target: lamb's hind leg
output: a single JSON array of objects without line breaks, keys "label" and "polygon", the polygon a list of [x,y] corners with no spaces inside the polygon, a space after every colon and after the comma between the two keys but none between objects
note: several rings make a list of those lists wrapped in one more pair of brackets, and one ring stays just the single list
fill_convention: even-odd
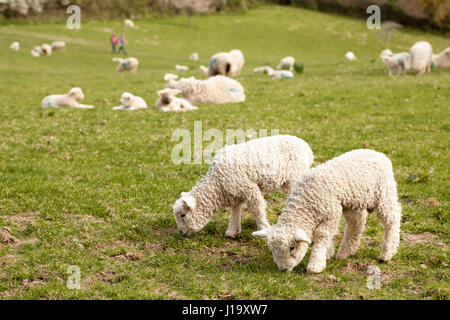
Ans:
[{"label": "lamb's hind leg", "polygon": [[247,197],[247,203],[250,210],[254,216],[257,224],[257,231],[270,227],[270,225],[267,219],[266,210],[266,202],[260,190],[256,184],[254,187],[250,188],[249,193]]},{"label": "lamb's hind leg", "polygon": [[367,214],[366,210],[357,211],[349,210],[344,210],[344,218],[346,223],[345,228],[344,235],[336,258],[340,260],[346,259],[349,256],[355,254],[359,247],[361,237],[364,231],[366,222]]},{"label": "lamb's hind leg", "polygon": [[401,208],[400,204],[396,199],[395,202],[392,206],[378,208],[378,217],[382,224],[384,229],[382,246],[380,255],[380,259],[384,261],[389,261],[396,253],[398,249],[400,237]]},{"label": "lamb's hind leg", "polygon": [[231,210],[229,223],[225,236],[233,238],[239,234],[240,234],[241,230],[241,218],[243,203],[238,203],[238,204],[234,206]]}]

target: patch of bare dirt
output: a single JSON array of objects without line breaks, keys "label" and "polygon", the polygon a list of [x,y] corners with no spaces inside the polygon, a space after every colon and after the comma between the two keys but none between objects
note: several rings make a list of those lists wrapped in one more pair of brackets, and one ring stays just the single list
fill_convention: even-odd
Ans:
[{"label": "patch of bare dirt", "polygon": [[12,244],[17,242],[17,239],[12,236],[7,228],[0,228],[0,243],[5,244]]},{"label": "patch of bare dirt", "polygon": [[403,239],[403,242],[405,242],[409,244],[432,244],[438,242],[439,238],[434,234],[429,232],[426,232],[418,234],[414,234],[402,232],[401,235]]},{"label": "patch of bare dirt", "polygon": [[40,212],[36,212],[30,211],[20,214],[8,216],[8,218],[7,219],[16,224],[23,227],[26,227],[31,224],[38,218]]}]

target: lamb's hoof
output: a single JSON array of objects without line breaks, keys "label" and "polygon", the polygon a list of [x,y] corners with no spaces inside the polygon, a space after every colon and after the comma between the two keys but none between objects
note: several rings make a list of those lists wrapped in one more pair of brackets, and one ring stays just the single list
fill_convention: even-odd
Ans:
[{"label": "lamb's hoof", "polygon": [[307,268],[307,272],[315,274],[320,273],[325,269],[326,265],[324,266],[315,264],[313,265],[308,265]]},{"label": "lamb's hoof", "polygon": [[257,227],[257,231],[260,231],[266,229],[270,227],[270,224],[268,223],[263,223],[265,224],[261,224]]},{"label": "lamb's hoof", "polygon": [[234,238],[240,234],[240,231],[231,231],[227,230],[225,233],[225,237],[232,238]]}]

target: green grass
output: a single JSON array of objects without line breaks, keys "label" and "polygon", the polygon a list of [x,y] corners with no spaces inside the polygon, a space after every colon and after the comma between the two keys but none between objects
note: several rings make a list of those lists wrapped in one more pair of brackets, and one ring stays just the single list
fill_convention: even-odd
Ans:
[{"label": "green grass", "polygon": [[[127,31],[129,54],[141,60],[137,75],[116,73],[109,45],[110,31],[121,32],[123,21],[84,22],[80,31],[68,31],[63,24],[4,25],[0,27],[0,71],[1,105],[0,148],[0,227],[7,228],[17,243],[0,245],[0,299],[185,299],[448,299],[450,294],[449,275],[449,147],[450,70],[435,69],[427,76],[389,77],[378,57],[384,42],[365,26],[364,21],[299,9],[267,6],[242,14],[195,16],[192,28],[187,28],[187,17],[164,18],[136,21],[140,29]],[[382,229],[374,215],[369,218],[362,246],[356,255],[345,261],[330,260],[323,274],[309,275],[305,271],[308,255],[290,275],[279,272],[265,243],[250,236],[256,225],[247,213],[244,218],[242,235],[233,241],[224,237],[229,215],[219,213],[203,231],[186,240],[178,234],[170,208],[181,192],[189,190],[208,169],[208,165],[175,165],[169,156],[176,143],[171,141],[172,132],[178,128],[192,129],[195,120],[202,120],[203,129],[279,129],[280,133],[299,136],[310,144],[319,163],[348,151],[365,146],[384,153],[392,159],[403,208],[402,240],[399,252],[389,264],[378,264]],[[219,105],[200,105],[200,111],[179,114],[158,112],[153,107],[157,98],[156,91],[164,87],[163,74],[174,71],[174,64],[187,64],[195,69],[180,75],[201,77],[197,65],[206,64],[212,53],[240,48],[246,56],[246,64],[239,80],[246,89],[247,101],[241,104]],[[84,103],[96,105],[94,110],[40,110],[40,102],[45,95],[66,92],[73,86],[81,86],[86,96]],[[271,80],[266,75],[252,73],[253,68],[270,63],[273,67],[286,55],[296,56],[298,64],[304,64],[304,72],[292,80]],[[448,46],[448,39],[404,28],[393,38],[391,50],[406,52],[415,41],[427,39],[438,52]],[[151,108],[144,111],[126,112],[112,111],[124,90],[145,98]],[[56,52],[50,57],[33,58],[29,53],[33,46],[62,37],[68,39],[66,53]],[[382,269],[382,289],[370,291],[366,287],[366,268],[373,263]],[[70,290],[66,287],[68,265],[81,267],[82,290]],[[274,224],[285,200],[278,192],[268,196],[269,220]],[[7,48],[15,39],[21,42],[21,51],[16,54]],[[344,54],[351,50],[360,58],[354,62],[345,61]],[[191,52],[198,52],[201,59],[198,64],[187,60]]]}]

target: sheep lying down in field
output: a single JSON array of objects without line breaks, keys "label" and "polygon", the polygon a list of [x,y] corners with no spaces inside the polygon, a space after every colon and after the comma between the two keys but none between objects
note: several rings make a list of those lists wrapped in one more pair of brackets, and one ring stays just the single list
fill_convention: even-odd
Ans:
[{"label": "sheep lying down in field", "polygon": [[448,48],[447,48],[440,53],[432,56],[432,57],[431,67],[450,67],[450,47]]},{"label": "sheep lying down in field", "polygon": [[391,50],[387,49],[382,51],[380,57],[383,63],[388,67],[389,71],[389,76],[392,76],[392,71],[397,71],[398,76],[401,74],[406,75],[407,70],[411,69],[411,61],[409,52],[404,52],[393,54]]},{"label": "sheep lying down in field", "polygon": [[125,59],[116,57],[112,59],[113,62],[117,62],[119,63],[116,70],[117,72],[130,71],[134,74],[137,72],[138,65],[139,63],[137,59],[133,57],[127,58]]},{"label": "sheep lying down in field", "polygon": [[187,78],[182,78],[178,81],[175,79],[179,76],[175,75],[170,76],[166,74],[164,79],[167,81],[166,88],[176,89],[180,90],[183,97],[193,105],[202,104],[217,104],[241,102],[245,101],[244,89],[240,83],[233,79],[223,76],[217,76],[211,77],[205,80],[198,80],[193,77]]},{"label": "sheep lying down in field", "polygon": [[281,60],[277,67],[278,70],[286,70],[286,69],[292,72],[294,71],[295,59],[295,58],[291,56],[287,56]]},{"label": "sheep lying down in field", "polygon": [[53,43],[52,41],[51,47],[53,51],[65,51],[66,45],[67,44],[63,41],[54,41]]},{"label": "sheep lying down in field", "polygon": [[42,53],[47,56],[53,55],[52,54],[52,47],[48,44],[43,44],[41,45]]},{"label": "sheep lying down in field", "polygon": [[67,94],[63,94],[51,95],[44,98],[41,103],[41,108],[49,108],[68,107],[84,109],[91,109],[95,107],[91,105],[87,105],[79,104],[79,101],[83,100],[85,96],[80,88],[76,87],[70,90]]},{"label": "sheep lying down in field", "polygon": [[274,70],[270,67],[268,66],[261,66],[263,67],[258,67],[253,70],[256,73],[267,73],[269,77],[273,78],[274,79],[290,79],[294,78],[294,76],[293,72],[286,70]]},{"label": "sheep lying down in field", "polygon": [[134,96],[134,95],[128,92],[124,92],[121,97],[120,102],[120,106],[114,107],[113,110],[129,110],[146,109],[147,105],[144,99],[138,96]]},{"label": "sheep lying down in field", "polygon": [[290,271],[301,262],[307,251],[309,243],[314,242],[306,271],[312,273],[320,273],[326,268],[326,260],[334,256],[334,247],[333,238],[338,234],[340,219],[343,214],[346,224],[344,234],[337,256],[340,260],[356,253],[366,223],[367,213],[377,209],[377,215],[383,226],[384,230],[380,259],[386,261],[390,261],[397,251],[399,244],[399,240],[401,216],[401,206],[398,200],[396,184],[391,162],[384,154],[366,149],[361,149],[346,153],[314,168],[302,174],[293,187],[290,195],[276,225],[264,230],[252,233],[256,237],[265,239],[278,267],[282,271]]},{"label": "sheep lying down in field", "polygon": [[39,57],[42,52],[42,48],[40,46],[36,46],[32,49],[31,54],[31,55],[35,57]]},{"label": "sheep lying down in field", "polygon": [[12,44],[11,42],[10,49],[14,51],[19,51],[20,49],[20,43],[16,41],[15,40]]},{"label": "sheep lying down in field", "polygon": [[166,112],[170,111],[181,112],[193,110],[199,109],[195,106],[192,106],[187,100],[180,98],[176,97],[176,95],[181,93],[181,91],[177,89],[165,89],[157,92],[159,98],[156,103],[156,109]]},{"label": "sheep lying down in field", "polygon": [[258,231],[269,227],[266,215],[266,202],[263,195],[279,189],[288,195],[292,185],[301,173],[310,168],[313,162],[313,154],[308,144],[300,138],[286,135],[279,135],[251,140],[245,143],[227,146],[218,151],[206,175],[188,192],[181,193],[181,198],[177,200],[173,206],[173,213],[180,232],[184,235],[190,235],[201,230],[208,222],[214,214],[227,207],[231,207],[230,223],[224,236],[235,237],[241,232],[241,219],[243,204],[247,203],[249,209],[255,217]]}]

